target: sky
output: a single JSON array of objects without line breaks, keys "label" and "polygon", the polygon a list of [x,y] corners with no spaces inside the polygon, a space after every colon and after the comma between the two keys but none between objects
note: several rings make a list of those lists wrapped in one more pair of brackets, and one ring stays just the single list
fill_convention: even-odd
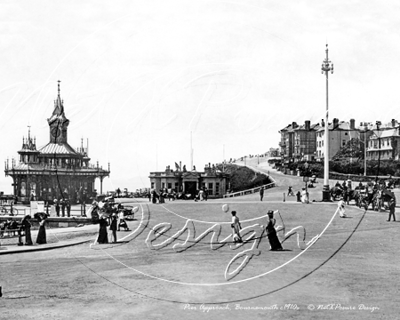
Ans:
[{"label": "sky", "polygon": [[[47,120],[51,115],[57,94],[57,80],[61,80],[61,96],[64,101],[65,114],[69,120],[68,141],[71,146],[79,148],[82,138],[89,141],[89,156],[105,168],[110,161],[112,175],[104,180],[103,190],[114,190],[119,187],[131,190],[149,186],[148,174],[179,162],[190,166],[192,145],[194,166],[201,171],[206,163],[216,163],[245,155],[263,153],[270,148],[277,148],[280,138],[278,131],[294,121],[302,125],[307,119],[316,124],[325,117],[326,99],[326,81],[320,70],[327,42],[329,46],[329,57],[334,65],[334,74],[329,74],[329,117],[347,121],[352,118],[357,122],[400,120],[398,86],[400,46],[400,4],[395,1],[308,1],[252,0],[234,1],[204,0],[182,1],[178,0],[92,1],[28,0],[6,1],[0,2],[0,160],[15,158],[29,127],[40,148],[50,141]],[[11,194],[11,177],[1,176],[0,190]]]}]

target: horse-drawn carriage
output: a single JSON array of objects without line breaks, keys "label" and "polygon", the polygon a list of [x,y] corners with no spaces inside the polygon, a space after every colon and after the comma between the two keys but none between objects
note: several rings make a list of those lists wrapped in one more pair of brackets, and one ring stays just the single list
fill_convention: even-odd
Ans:
[{"label": "horse-drawn carriage", "polygon": [[372,210],[379,211],[383,208],[384,209],[388,209],[390,200],[395,198],[394,193],[390,190],[382,186],[378,187],[372,188],[372,186],[363,186],[361,183],[359,187],[358,185],[354,190],[352,189],[349,190],[338,185],[330,189],[331,197],[333,201],[340,199],[342,199],[348,204],[353,199],[358,207],[363,207],[367,210],[371,204],[372,206]]}]

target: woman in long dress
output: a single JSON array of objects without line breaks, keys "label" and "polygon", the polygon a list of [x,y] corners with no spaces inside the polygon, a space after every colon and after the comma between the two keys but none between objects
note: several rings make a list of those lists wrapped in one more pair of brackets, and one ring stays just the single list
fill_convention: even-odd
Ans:
[{"label": "woman in long dress", "polygon": [[99,244],[103,244],[108,243],[108,238],[107,229],[108,223],[106,218],[103,214],[99,220],[99,233],[97,241]]},{"label": "woman in long dress", "polygon": [[21,228],[24,230],[25,234],[25,245],[33,245],[31,234],[31,224],[29,220],[32,217],[28,214],[26,215],[25,215],[21,222]]},{"label": "woman in long dress", "polygon": [[274,251],[278,251],[283,250],[282,246],[277,236],[276,230],[275,228],[276,220],[274,217],[274,212],[271,210],[268,211],[269,220],[268,224],[266,227],[267,234],[269,241],[271,249],[269,250]]},{"label": "woman in long dress", "polygon": [[41,215],[37,215],[37,217],[39,221],[39,229],[36,241],[37,244],[45,244],[47,243],[46,238],[46,232],[45,227],[46,217]]}]

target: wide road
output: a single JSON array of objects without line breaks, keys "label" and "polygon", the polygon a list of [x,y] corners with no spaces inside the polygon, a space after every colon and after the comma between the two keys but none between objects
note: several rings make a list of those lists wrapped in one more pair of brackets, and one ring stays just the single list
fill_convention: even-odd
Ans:
[{"label": "wide road", "polygon": [[[257,194],[231,199],[202,202],[179,201],[156,205],[141,201],[138,219],[129,223],[134,233],[126,233],[125,243],[91,246],[87,244],[55,250],[1,256],[0,283],[3,293],[0,319],[258,319],[398,319],[398,287],[396,282],[400,274],[398,250],[400,223],[386,222],[387,213],[367,212],[354,207],[347,207],[348,218],[342,220],[335,214],[337,205],[317,202],[307,205],[297,203],[292,197],[283,203],[282,194],[290,183],[296,188],[302,185],[301,179],[270,172],[277,181],[279,187],[267,191],[264,202],[260,202]],[[265,215],[268,210],[280,210],[276,215],[277,223],[286,229],[278,234],[281,240],[293,230],[293,236],[283,242],[284,252],[269,252],[268,239],[260,226],[267,223]],[[248,231],[245,244],[238,246],[231,243],[230,214],[221,210],[223,203],[229,204],[231,210],[237,211],[243,227]]]}]

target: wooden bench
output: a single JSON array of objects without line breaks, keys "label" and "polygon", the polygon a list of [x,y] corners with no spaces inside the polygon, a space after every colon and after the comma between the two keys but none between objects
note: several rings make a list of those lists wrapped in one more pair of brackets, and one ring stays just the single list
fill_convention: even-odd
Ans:
[{"label": "wooden bench", "polygon": [[4,230],[0,230],[0,238],[12,238],[21,236],[25,236],[24,230],[22,229],[11,229],[5,228]]},{"label": "wooden bench", "polygon": [[9,228],[5,227],[5,228],[0,229],[0,239],[18,238],[18,246],[22,246],[23,245],[22,238],[23,237],[25,236],[25,230],[21,228]]}]

